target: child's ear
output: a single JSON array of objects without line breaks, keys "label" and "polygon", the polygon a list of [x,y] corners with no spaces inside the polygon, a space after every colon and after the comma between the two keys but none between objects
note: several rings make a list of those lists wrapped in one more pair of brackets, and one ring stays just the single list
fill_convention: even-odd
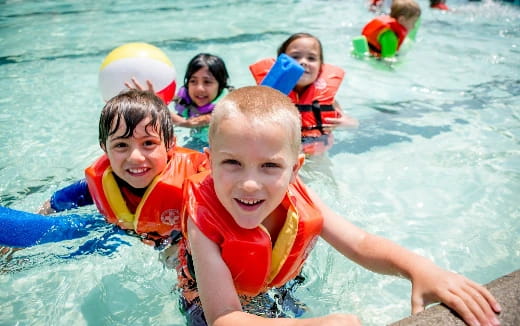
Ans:
[{"label": "child's ear", "polygon": [[170,147],[165,150],[167,150],[167,154],[168,160],[172,158],[175,151],[176,145],[176,136],[174,136]]},{"label": "child's ear", "polygon": [[299,154],[297,160],[292,169],[291,181],[290,182],[292,183],[296,181],[296,178],[300,169],[303,165],[305,160],[305,155],[303,154]]},{"label": "child's ear", "polygon": [[107,153],[106,146],[104,143],[100,143],[100,148],[106,153]]},{"label": "child's ear", "polygon": [[397,22],[402,25],[404,25],[404,24],[406,21],[406,17],[404,16],[400,16],[397,18]]},{"label": "child's ear", "polygon": [[207,159],[210,164],[211,162],[211,151],[209,147],[204,147],[203,152],[204,150],[204,154],[205,154]]}]

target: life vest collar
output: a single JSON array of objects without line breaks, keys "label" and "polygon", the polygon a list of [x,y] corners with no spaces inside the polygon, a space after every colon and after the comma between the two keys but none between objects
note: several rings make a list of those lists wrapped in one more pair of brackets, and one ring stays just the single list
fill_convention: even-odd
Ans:
[{"label": "life vest collar", "polygon": [[314,206],[300,181],[290,185],[290,188],[280,206],[286,211],[284,223],[273,245],[269,232],[262,226],[251,229],[242,229],[222,205],[215,194],[213,180],[208,171],[188,178],[185,190],[185,197],[190,199],[186,201],[182,217],[182,231],[187,239],[187,219],[190,218],[203,234],[220,247],[222,258],[230,270],[237,292],[249,296],[254,296],[264,291],[268,288],[281,286],[294,277],[300,272],[302,266],[321,231],[323,221],[321,213]]},{"label": "life vest collar", "polygon": [[175,105],[175,108],[179,115],[182,115],[185,110],[188,109],[188,117],[192,117],[205,114],[212,112],[217,102],[229,92],[225,87],[216,98],[211,102],[199,107],[196,106],[189,95],[187,90],[184,86],[179,89],[179,91],[177,95],[180,99],[178,104]]},{"label": "life vest collar", "polygon": [[186,177],[206,169],[207,161],[205,155],[196,151],[180,147],[176,147],[163,172],[154,178],[146,190],[134,213],[128,208],[120,187],[115,178],[107,156],[103,155],[85,170],[85,174],[89,191],[100,212],[104,215],[108,222],[116,224],[122,228],[133,230],[139,234],[147,234],[153,237],[169,237],[173,230],[180,230],[180,212],[182,204],[182,186]]}]

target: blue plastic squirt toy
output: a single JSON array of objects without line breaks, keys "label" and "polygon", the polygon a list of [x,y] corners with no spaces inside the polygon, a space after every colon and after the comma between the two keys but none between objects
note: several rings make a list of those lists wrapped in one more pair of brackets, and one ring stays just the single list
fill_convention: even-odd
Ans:
[{"label": "blue plastic squirt toy", "polygon": [[276,61],[262,81],[260,85],[268,86],[278,90],[284,94],[288,95],[294,87],[304,72],[304,68],[294,59],[287,55],[282,53],[279,56]]}]

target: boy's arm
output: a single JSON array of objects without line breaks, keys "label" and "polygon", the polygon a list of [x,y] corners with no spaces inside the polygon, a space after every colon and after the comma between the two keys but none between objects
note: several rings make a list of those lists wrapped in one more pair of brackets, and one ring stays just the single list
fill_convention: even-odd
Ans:
[{"label": "boy's arm", "polygon": [[384,32],[379,36],[378,40],[381,46],[381,57],[384,58],[392,57],[396,55],[398,47],[398,39],[395,33],[391,30],[388,30]]},{"label": "boy's arm", "polygon": [[234,286],[230,271],[222,258],[219,247],[202,233],[189,217],[188,220],[188,236],[196,277],[198,290],[206,319],[209,325],[213,325],[218,318],[224,315],[237,311],[241,311],[241,304],[236,292]]},{"label": "boy's arm", "polygon": [[48,215],[57,212],[93,204],[93,200],[89,191],[87,183],[85,179],[82,179],[68,186],[57,191],[51,196],[50,200],[46,201],[39,210],[37,214]]},{"label": "boy's arm", "polygon": [[197,286],[204,312],[208,325],[219,326],[231,326],[235,325],[240,326],[246,325],[250,326],[271,325],[329,325],[333,326],[348,325],[354,326],[361,325],[357,317],[352,315],[336,314],[323,317],[307,319],[291,319],[287,318],[275,319],[265,318],[250,314],[242,311],[240,301],[235,289],[230,271],[225,263],[222,259],[218,246],[205,236],[189,218],[188,221],[188,237],[196,275]]},{"label": "boy's arm", "polygon": [[498,325],[494,312],[500,312],[499,305],[487,289],[462,276],[443,269],[437,266],[431,261],[404,248],[389,240],[366,232],[347,221],[329,208],[309,188],[309,193],[314,202],[324,215],[324,224],[321,236],[337,250],[347,257],[366,268],[378,273],[404,276],[412,282],[412,312],[416,313],[424,309],[426,305],[440,301],[451,307],[470,325],[477,325],[476,320],[482,325]]}]

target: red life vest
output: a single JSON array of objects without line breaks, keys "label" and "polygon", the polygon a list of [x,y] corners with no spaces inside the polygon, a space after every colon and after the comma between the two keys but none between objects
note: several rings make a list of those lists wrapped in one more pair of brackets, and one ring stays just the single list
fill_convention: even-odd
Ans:
[{"label": "red life vest", "polygon": [[271,244],[271,238],[267,231],[261,226],[251,229],[244,229],[237,225],[233,218],[221,204],[215,193],[213,179],[208,171],[190,177],[187,181],[185,189],[185,204],[181,218],[183,233],[187,239],[187,219],[190,218],[204,234],[221,248],[221,254],[232,275],[238,295],[256,296],[271,287],[279,287],[298,275],[309,253],[315,244],[322,228],[323,220],[321,213],[313,204],[308,195],[304,186],[299,180],[289,186],[289,189],[281,205],[287,212],[287,217],[275,243]]},{"label": "red life vest", "polygon": [[205,170],[206,157],[203,153],[180,147],[176,147],[163,172],[155,178],[148,187],[135,212],[131,212],[125,203],[125,199],[115,179],[107,156],[103,155],[84,171],[90,193],[98,209],[106,218],[109,223],[115,224],[124,229],[134,230],[137,234],[151,234],[160,237],[168,237],[174,229],[180,230],[180,213],[182,205],[182,186],[186,177],[199,172]]},{"label": "red life vest", "polygon": [[444,3],[440,3],[432,5],[430,7],[435,9],[444,10],[449,10],[449,7]]},{"label": "red life vest", "polygon": [[[319,75],[313,84],[309,85],[301,96],[294,91],[289,92],[289,96],[299,109],[302,121],[302,137],[318,137],[326,133],[322,128],[326,118],[334,118],[338,117],[338,113],[333,106],[336,94],[340,86],[345,74],[344,70],[339,67],[328,64],[322,64]],[[258,61],[249,67],[257,84],[260,84],[271,68],[275,61],[275,58],[269,58]]]},{"label": "red life vest", "polygon": [[396,35],[398,39],[398,51],[402,43],[408,34],[408,30],[395,19],[387,15],[383,15],[375,18],[372,20],[363,28],[362,33],[367,39],[370,48],[370,52],[375,55],[381,55],[381,46],[379,42],[379,36],[384,32],[388,30],[392,30]]}]

